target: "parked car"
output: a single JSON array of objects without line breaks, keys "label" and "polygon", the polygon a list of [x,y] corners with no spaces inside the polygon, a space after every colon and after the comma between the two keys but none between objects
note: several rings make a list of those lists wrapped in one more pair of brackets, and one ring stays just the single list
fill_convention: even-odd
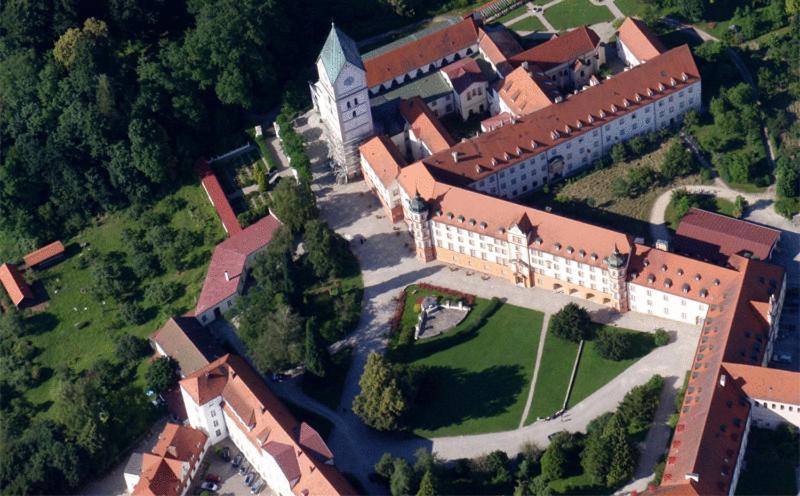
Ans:
[{"label": "parked car", "polygon": [[260,481],[252,487],[250,491],[252,495],[258,494],[262,491],[266,484],[264,481]]},{"label": "parked car", "polygon": [[218,491],[219,487],[219,485],[215,483],[211,482],[203,482],[201,485],[201,489],[204,490],[214,492]]},{"label": "parked car", "polygon": [[205,481],[215,483],[219,483],[221,478],[217,475],[212,473],[208,473],[205,478]]},{"label": "parked car", "polygon": [[772,360],[776,362],[785,363],[791,363],[792,359],[792,355],[785,353],[781,353],[773,355]]},{"label": "parked car", "polygon": [[242,463],[240,467],[239,468],[239,474],[241,475],[245,475],[247,472],[249,467],[248,466],[246,463]]},{"label": "parked car", "polygon": [[250,486],[254,480],[255,476],[255,473],[251,472],[250,473],[249,472],[245,478],[245,481],[244,481],[247,486]]},{"label": "parked car", "polygon": [[234,468],[235,468],[239,467],[242,463],[243,459],[243,455],[240,453],[236,455],[236,456],[233,460],[232,464]]},{"label": "parked car", "polygon": [[230,451],[228,446],[224,447],[221,453],[221,457],[225,463],[230,461]]}]

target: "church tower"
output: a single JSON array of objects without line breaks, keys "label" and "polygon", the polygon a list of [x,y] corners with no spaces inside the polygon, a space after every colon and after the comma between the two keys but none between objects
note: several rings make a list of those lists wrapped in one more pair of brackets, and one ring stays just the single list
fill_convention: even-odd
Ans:
[{"label": "church tower", "polygon": [[612,294],[612,304],[619,312],[627,312],[629,309],[628,305],[627,284],[626,280],[627,270],[627,257],[619,252],[618,248],[615,244],[613,253],[604,259],[609,271],[610,286]]},{"label": "church tower", "polygon": [[316,63],[319,80],[310,86],[313,104],[320,116],[330,148],[331,158],[340,166],[336,169],[346,178],[356,175],[360,169],[358,146],[373,135],[373,124],[365,69],[356,45],[354,41],[332,24],[331,30]]},{"label": "church tower", "polygon": [[411,229],[415,242],[416,253],[417,259],[423,262],[429,262],[435,259],[432,236],[430,226],[428,219],[429,213],[429,207],[417,191],[414,198],[408,200],[408,210],[410,214],[410,219]]}]

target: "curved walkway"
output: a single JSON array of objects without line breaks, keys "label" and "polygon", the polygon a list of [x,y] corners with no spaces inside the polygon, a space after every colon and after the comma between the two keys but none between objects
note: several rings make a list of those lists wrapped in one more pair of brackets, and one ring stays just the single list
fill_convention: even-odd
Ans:
[{"label": "curved walkway", "polygon": [[718,178],[716,178],[713,185],[686,185],[673,188],[665,192],[657,198],[652,208],[649,220],[650,224],[650,234],[652,240],[669,240],[670,235],[665,218],[665,213],[671,199],[672,193],[677,190],[685,190],[691,193],[701,193],[710,194],[720,198],[735,201],[737,196],[742,196],[751,205],[764,201],[772,202],[774,197],[770,191],[762,193],[747,193],[738,191],[731,188]]}]

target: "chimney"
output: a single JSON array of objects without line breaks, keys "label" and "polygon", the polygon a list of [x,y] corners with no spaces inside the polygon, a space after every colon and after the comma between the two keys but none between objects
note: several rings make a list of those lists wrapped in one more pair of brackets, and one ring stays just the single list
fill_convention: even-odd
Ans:
[{"label": "chimney", "polygon": [[225,280],[228,281],[230,281],[230,278],[229,273],[226,269],[226,271],[224,271]]},{"label": "chimney", "polygon": [[178,455],[176,447],[174,445],[170,445],[167,449],[167,453],[168,453],[173,457],[177,458]]},{"label": "chimney", "polygon": [[452,157],[453,161],[457,163],[458,161],[458,151],[455,151],[455,150],[451,152]]},{"label": "chimney", "polygon": [[688,480],[692,480],[695,482],[699,482],[699,474],[695,473],[688,473],[685,475],[685,479]]},{"label": "chimney", "polygon": [[726,376],[725,374],[721,374],[719,379],[719,383],[721,387],[725,387],[726,383]]},{"label": "chimney", "polygon": [[655,248],[659,250],[665,251],[669,251],[669,241],[665,239],[658,239],[655,244]]}]

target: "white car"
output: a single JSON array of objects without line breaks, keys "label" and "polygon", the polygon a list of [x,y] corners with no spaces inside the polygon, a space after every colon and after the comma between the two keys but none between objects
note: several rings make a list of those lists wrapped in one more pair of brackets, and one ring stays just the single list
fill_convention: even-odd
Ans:
[{"label": "white car", "polygon": [[206,481],[201,484],[201,489],[209,491],[214,492],[218,491],[219,487],[217,484],[212,482]]}]

